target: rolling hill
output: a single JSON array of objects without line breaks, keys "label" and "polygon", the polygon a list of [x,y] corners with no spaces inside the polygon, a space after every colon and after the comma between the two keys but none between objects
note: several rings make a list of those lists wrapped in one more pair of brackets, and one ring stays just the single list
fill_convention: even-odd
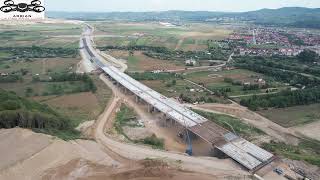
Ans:
[{"label": "rolling hill", "polygon": [[226,12],[195,11],[177,11],[147,12],[78,12],[48,12],[47,16],[51,18],[63,18],[67,19],[90,20],[114,20],[137,21],[170,21],[172,22],[189,21],[201,22],[214,21],[222,22],[226,19],[232,19],[236,21],[244,21],[256,24],[270,25],[285,26],[293,27],[312,28],[320,28],[320,8],[316,8],[314,9],[310,8],[296,7],[284,7],[286,8],[274,9],[263,9],[255,11],[234,13]]}]

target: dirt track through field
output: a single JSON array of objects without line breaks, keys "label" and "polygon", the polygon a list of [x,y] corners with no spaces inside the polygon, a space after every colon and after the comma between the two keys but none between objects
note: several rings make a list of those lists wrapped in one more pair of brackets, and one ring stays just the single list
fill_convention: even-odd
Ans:
[{"label": "dirt track through field", "polygon": [[179,50],[181,47],[185,39],[186,38],[183,38],[179,40],[175,48],[175,50]]},{"label": "dirt track through field", "polygon": [[238,118],[246,123],[248,123],[262,130],[267,134],[270,136],[275,138],[281,141],[290,143],[291,144],[297,144],[299,141],[294,131],[283,127],[260,115],[251,111],[246,108],[234,103],[230,104],[207,104],[194,106],[190,105],[189,106],[195,109],[215,113],[229,115]]}]

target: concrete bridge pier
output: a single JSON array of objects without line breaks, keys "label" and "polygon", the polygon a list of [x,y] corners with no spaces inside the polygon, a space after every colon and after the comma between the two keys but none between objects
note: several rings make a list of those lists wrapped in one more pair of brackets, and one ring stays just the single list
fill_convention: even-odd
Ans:
[{"label": "concrete bridge pier", "polygon": [[225,159],[229,157],[223,152],[217,148],[213,146],[212,146],[210,151],[210,155],[217,158],[221,159]]},{"label": "concrete bridge pier", "polygon": [[124,94],[127,94],[128,91],[127,88],[124,87]]},{"label": "concrete bridge pier", "polygon": [[166,114],[161,112],[161,116],[158,118],[161,120],[163,128],[164,127],[168,127],[167,122]]},{"label": "concrete bridge pier", "polygon": [[139,97],[137,96],[135,96],[135,102],[138,103],[139,103]]},{"label": "concrete bridge pier", "polygon": [[148,112],[151,113],[153,112],[153,106],[149,104],[147,105],[148,109]]}]

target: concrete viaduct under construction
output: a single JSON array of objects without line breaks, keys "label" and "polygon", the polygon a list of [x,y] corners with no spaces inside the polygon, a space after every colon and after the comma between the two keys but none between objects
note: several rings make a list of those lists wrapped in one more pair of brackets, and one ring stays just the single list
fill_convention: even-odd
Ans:
[{"label": "concrete viaduct under construction", "polygon": [[274,159],[274,155],[246,140],[229,131],[213,122],[203,117],[173,100],[162,95],[137,81],[113,66],[103,64],[103,59],[96,51],[93,47],[90,37],[90,29],[89,27],[81,40],[82,50],[84,51],[85,55],[94,65],[98,67],[112,80],[123,87],[125,90],[130,92],[136,96],[136,100],[137,102],[142,100],[148,104],[149,112],[156,111],[163,113],[166,118],[175,122],[186,128],[190,132],[207,142],[215,149],[220,151],[240,164],[244,167],[253,172],[258,170],[268,164]]}]

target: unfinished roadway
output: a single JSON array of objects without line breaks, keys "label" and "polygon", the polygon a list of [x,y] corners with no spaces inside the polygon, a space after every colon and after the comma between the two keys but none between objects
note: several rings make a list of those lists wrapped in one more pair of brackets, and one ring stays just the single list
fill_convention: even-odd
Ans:
[{"label": "unfinished roadway", "polygon": [[[176,121],[182,126],[186,127],[189,131],[201,138],[213,146],[211,147],[218,149],[250,171],[254,171],[269,163],[275,157],[270,153],[251,143],[229,131],[199,115],[187,108],[171,99],[168,98],[151,89],[122,72],[114,66],[105,64],[103,59],[93,47],[91,37],[93,31],[92,27],[87,26],[81,40],[81,51],[83,51],[82,55],[89,59],[92,64],[103,71],[108,77],[135,95],[137,100],[141,100],[147,103],[151,109],[163,113],[166,118]],[[158,156],[150,152],[150,156]]]}]

